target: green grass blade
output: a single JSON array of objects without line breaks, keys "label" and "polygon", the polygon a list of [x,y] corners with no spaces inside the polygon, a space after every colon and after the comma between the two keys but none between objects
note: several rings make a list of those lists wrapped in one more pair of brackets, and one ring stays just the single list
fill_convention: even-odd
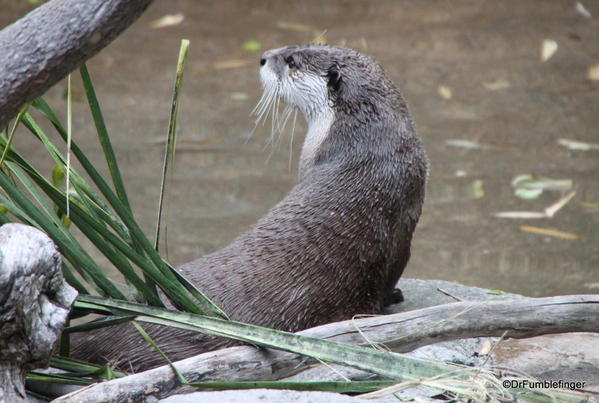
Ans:
[{"label": "green grass blade", "polygon": [[72,140],[72,101],[71,78],[71,74],[68,74],[67,79],[67,146],[66,169],[66,183],[65,188],[66,210],[66,216],[69,217],[70,209],[70,199],[69,195],[70,189],[70,185],[71,165],[70,160],[71,152],[70,152]]},{"label": "green grass blade", "polygon": [[[55,368],[72,373],[73,375],[78,374],[85,376],[88,376],[85,374],[96,374],[100,373],[105,366],[93,364],[80,360],[69,357],[66,357],[58,355],[51,356],[50,365],[51,367]],[[122,372],[116,371],[112,371],[114,377],[123,377],[128,374]]]},{"label": "green grass blade", "polygon": [[186,278],[177,270],[169,264],[169,266],[177,279],[196,299],[203,308],[205,312],[214,312],[218,316],[225,319],[229,319],[228,315],[215,304],[209,305],[205,305],[203,297],[204,297],[200,290],[191,282]]},{"label": "green grass blade", "polygon": [[[52,143],[40,127],[30,115],[26,114],[23,119],[25,125],[37,138],[41,140],[57,164],[65,166],[66,162],[58,150]],[[154,292],[145,285],[141,288],[136,274],[124,263],[115,263],[114,259],[121,259],[110,253],[104,244],[102,252],[119,268],[123,268],[126,272],[131,273],[134,278],[128,279],[136,284],[136,288],[149,301],[157,306],[163,306],[155,292]],[[47,193],[51,192],[50,196],[56,204],[61,205],[61,200],[57,196],[56,192],[51,191],[54,188],[37,174],[34,179]],[[89,196],[93,196],[95,194],[90,191],[88,186],[85,186],[85,181],[75,172],[73,172],[73,182],[79,190]],[[118,220],[107,220],[111,227],[116,228],[118,232],[122,232]],[[113,218],[105,210],[100,207],[94,211],[106,218]],[[94,234],[86,229],[87,228],[79,228],[88,236],[98,239]],[[178,285],[180,296],[185,292],[182,286]],[[73,142],[73,148],[76,153],[79,147]],[[174,276],[171,280],[171,286],[165,289],[173,288],[174,280]],[[49,108],[46,112],[47,115],[53,116]],[[78,217],[89,218],[84,214],[80,214]],[[97,226],[99,222],[95,221],[92,223]],[[57,122],[55,126],[63,127]],[[22,158],[19,162],[26,164]],[[148,267],[142,263],[141,267]],[[98,199],[94,200],[94,204]],[[66,133],[62,132],[63,136]],[[96,175],[99,175],[96,170]]]},{"label": "green grass blade", "polygon": [[[114,265],[143,296],[157,306],[162,306],[161,301],[152,293],[148,289],[145,283],[135,272],[124,256],[136,261],[134,262],[143,269],[152,270],[155,276],[161,275],[154,267],[150,265],[128,245],[107,229],[103,223],[90,214],[75,202],[71,202],[71,220],[75,223],[82,232]],[[62,208],[66,208],[64,198],[62,192],[55,188],[43,178],[38,176],[34,176],[34,180],[57,205]]]},{"label": "green grass blade", "polygon": [[170,165],[174,165],[177,129],[177,123],[179,104],[179,97],[183,82],[184,69],[189,47],[189,40],[183,39],[181,43],[178,61],[170,115],[163,166],[161,181],[160,193],[157,216],[157,220],[155,234],[154,248],[158,251],[159,244],[163,206],[166,190],[166,182]]},{"label": "green grass blade", "polygon": [[62,222],[51,206],[43,196],[38,192],[36,187],[18,166],[15,162],[7,162],[7,165],[14,176],[16,177],[37,203],[40,208],[40,211],[47,217],[66,235],[67,231],[63,228]]},{"label": "green grass blade", "polygon": [[[0,226],[11,222],[11,220],[6,216],[4,212],[0,212]],[[0,209],[2,209],[2,207],[4,206],[0,205]]]},{"label": "green grass blade", "polygon": [[213,390],[234,390],[257,389],[280,389],[302,391],[318,391],[340,393],[365,393],[373,391],[396,384],[398,381],[383,380],[378,381],[308,381],[302,382],[280,381],[254,381],[210,382],[194,382],[188,384],[200,389]]},{"label": "green grass blade", "polygon": [[[240,340],[296,353],[324,361],[346,365],[393,379],[413,380],[440,376],[447,377],[456,377],[463,379],[475,373],[470,369],[433,361],[388,352],[384,352],[359,346],[318,339],[291,333],[210,317],[181,312],[170,311],[121,301],[109,300],[88,296],[81,296],[79,300],[89,304],[96,303],[100,306],[116,309],[128,314],[139,314],[137,321],[167,325],[183,329],[199,331],[224,335]],[[78,300],[75,305],[79,304]]]},{"label": "green grass blade", "polygon": [[59,229],[55,226],[53,222],[40,212],[36,206],[24,196],[18,188],[0,171],[0,187],[4,189],[9,198],[30,217],[35,222],[37,227],[46,232],[57,244],[63,254],[68,257],[72,257],[76,262],[82,265],[94,280],[95,284],[107,295],[116,298],[125,299],[123,294],[108,280],[95,263],[79,245],[73,242]]},{"label": "green grass blade", "polygon": [[[33,219],[23,211],[20,207],[15,204],[8,198],[0,194],[0,202],[8,211],[10,213],[23,223],[28,225],[35,226],[35,223]],[[4,175],[1,171],[0,175]]]},{"label": "green grass blade", "polygon": [[187,380],[184,377],[173,364],[171,360],[167,356],[150,336],[139,324],[132,320],[132,324],[140,334],[145,341],[152,346],[152,348],[160,354],[163,358],[171,367],[178,377],[181,382],[188,384]]},{"label": "green grass blade", "polygon": [[8,151],[10,149],[15,132],[18,125],[21,121],[21,119],[25,113],[26,113],[30,106],[30,104],[25,104],[20,110],[15,120],[11,130],[7,138],[6,146],[5,144],[2,154],[0,158],[0,167],[2,166]]},{"label": "green grass blade", "polygon": [[82,324],[68,327],[63,330],[63,333],[73,333],[87,331],[96,329],[108,326],[118,325],[119,324],[128,322],[134,319],[136,315],[126,315],[122,316],[110,316],[102,318]]},{"label": "green grass blade", "polygon": [[66,375],[46,373],[41,372],[37,371],[30,371],[26,376],[26,382],[39,382],[56,384],[75,385],[79,385],[86,386],[95,383],[93,380],[70,376]]},{"label": "green grass blade", "polygon": [[83,284],[77,279],[73,273],[72,269],[65,263],[63,261],[62,267],[62,271],[68,283],[72,286],[81,294],[81,293],[85,294],[89,294],[89,292]]},{"label": "green grass blade", "polygon": [[100,143],[102,147],[114,186],[117,194],[119,198],[127,208],[131,209],[122,177],[118,164],[106,127],[102,112],[92,82],[89,72],[85,64],[80,67],[80,73],[85,90],[87,99],[94,122]]},{"label": "green grass blade", "polygon": [[[75,250],[81,254],[86,256],[86,253],[68,230],[64,227],[62,223],[53,212],[45,200],[21,171],[21,167],[40,187],[44,186],[48,189],[52,189],[60,195],[60,191],[56,189],[34,168],[30,165],[15,151],[11,151],[9,157],[11,161],[6,164],[13,175],[20,180],[23,185],[32,195],[41,207],[40,213],[46,213],[45,216],[55,224],[53,228],[61,233],[68,241],[67,245],[71,245],[74,249],[72,250],[66,249],[62,251],[63,256],[69,260],[80,274],[91,284],[95,284],[94,276],[87,273],[85,261],[89,262],[91,258],[82,261],[78,259],[78,254],[72,252]],[[3,198],[0,194],[0,200],[5,200],[6,204],[20,221],[36,227],[41,228],[39,224],[11,201]],[[72,284],[82,293],[85,289],[78,281]],[[64,196],[60,196],[59,205],[65,201]],[[99,270],[95,273],[100,276],[104,276]],[[103,291],[99,286],[98,290],[102,295]],[[74,279],[73,275],[68,277]]]},{"label": "green grass blade", "polygon": [[[168,280],[162,282],[161,287],[167,296],[173,303],[177,307],[193,312],[200,313],[205,313],[193,300],[185,287],[178,282],[171,268],[159,255],[136,222],[131,212],[112,191],[99,173],[74,141],[71,148],[73,153],[77,158],[87,173],[128,229],[134,241],[142,248],[144,253],[149,257],[153,264],[159,271],[161,275],[160,279]],[[33,101],[32,105],[40,110],[45,115],[49,118],[60,135],[66,141],[67,139],[66,132],[47,104],[43,101],[37,102]],[[217,315],[219,311],[211,301],[202,294],[201,306],[214,307],[207,312]],[[153,280],[159,284],[160,281]],[[25,118],[29,118],[26,114]]]}]

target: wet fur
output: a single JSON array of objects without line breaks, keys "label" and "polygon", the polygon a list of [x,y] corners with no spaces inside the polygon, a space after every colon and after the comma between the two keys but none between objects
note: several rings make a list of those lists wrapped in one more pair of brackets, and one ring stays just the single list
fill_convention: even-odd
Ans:
[{"label": "wet fur", "polygon": [[[412,235],[421,212],[427,173],[427,160],[403,99],[376,61],[353,50],[321,46],[282,48],[264,53],[272,71],[286,83],[287,89],[280,88],[279,96],[303,113],[309,125],[318,123],[318,114],[327,107],[334,111],[334,118],[324,138],[309,155],[303,155],[300,181],[287,195],[249,230],[223,249],[181,266],[180,270],[233,319],[289,331],[295,331],[321,324],[347,319],[357,314],[378,313],[386,301],[394,296],[394,287],[409,260]],[[99,362],[110,361],[123,369],[142,370],[165,363],[141,338],[129,323],[85,335],[74,351],[75,356]],[[232,344],[229,340],[155,326],[146,326],[151,335],[173,361],[199,353]],[[293,80],[302,80],[301,74],[319,75],[326,85],[326,105],[312,102],[291,85]]]}]

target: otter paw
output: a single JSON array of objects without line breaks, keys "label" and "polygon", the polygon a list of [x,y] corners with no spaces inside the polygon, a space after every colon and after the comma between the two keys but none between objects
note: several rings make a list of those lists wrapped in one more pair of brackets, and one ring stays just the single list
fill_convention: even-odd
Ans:
[{"label": "otter paw", "polygon": [[395,288],[392,292],[387,295],[384,302],[384,306],[386,306],[399,303],[404,301],[404,297],[402,292],[399,288]]}]

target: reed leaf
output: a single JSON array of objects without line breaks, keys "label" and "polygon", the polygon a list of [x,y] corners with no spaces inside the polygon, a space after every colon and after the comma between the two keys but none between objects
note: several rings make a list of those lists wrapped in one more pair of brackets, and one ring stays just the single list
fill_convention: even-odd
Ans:
[{"label": "reed leaf", "polygon": [[[189,284],[183,286],[179,280],[180,276],[173,267],[163,260],[147,238],[135,220],[129,208],[123,204],[76,143],[72,141],[71,150],[89,176],[121,220],[131,236],[132,242],[141,248],[141,252],[129,250],[137,255],[136,260],[141,258],[140,254],[147,256],[152,264],[158,272],[153,269],[149,269],[153,273],[147,273],[148,265],[139,266],[147,274],[158,284],[175,306],[195,313],[206,313],[221,316],[223,312],[216,306],[197,289],[190,295]],[[24,124],[41,140],[51,153],[56,162],[64,164],[64,160],[57,149],[30,116],[27,113],[24,117]],[[64,128],[48,104],[41,100],[36,100],[31,104],[50,120],[63,140],[67,141],[67,134]],[[80,176],[73,174],[73,180],[79,180]],[[159,278],[163,281],[158,281],[154,279]]]},{"label": "reed leaf", "polygon": [[138,314],[136,321],[165,325],[191,331],[220,335],[264,346],[297,353],[324,361],[350,366],[389,378],[400,380],[411,380],[434,377],[453,377],[464,379],[474,375],[475,371],[471,369],[429,360],[392,353],[379,351],[369,348],[326,340],[322,340],[300,335],[222,319],[189,313],[169,311],[123,301],[110,300],[89,296],[81,296],[75,305],[81,302],[88,304],[111,309],[120,314]]},{"label": "reed leaf", "polygon": [[94,122],[98,136],[115,189],[118,196],[122,203],[131,210],[125,186],[121,175],[116,156],[114,152],[110,138],[108,134],[103,116],[87,66],[84,63],[80,68],[80,72],[88,103]]},{"label": "reed leaf", "polygon": [[167,175],[169,171],[169,166],[174,165],[175,157],[175,152],[177,129],[177,123],[180,91],[183,83],[183,76],[185,63],[189,48],[189,40],[183,39],[181,43],[180,51],[177,65],[175,82],[173,94],[167,135],[161,180],[160,193],[158,207],[154,246],[157,251],[159,248],[159,244],[163,206],[166,191]]},{"label": "reed leaf", "polygon": [[30,106],[30,104],[25,104],[20,110],[15,120],[10,132],[7,137],[7,142],[0,157],[0,168],[1,168],[5,159],[7,153],[11,146],[15,131],[19,124],[23,115],[26,113]]},{"label": "reed leaf", "polygon": [[86,271],[91,277],[104,295],[120,299],[125,299],[124,295],[108,280],[90,256],[83,249],[79,244],[67,236],[47,217],[13,184],[3,172],[0,172],[0,187],[3,188],[9,198],[21,209],[29,216],[36,226],[45,232],[56,242],[64,256],[71,261],[74,266],[78,265]]}]

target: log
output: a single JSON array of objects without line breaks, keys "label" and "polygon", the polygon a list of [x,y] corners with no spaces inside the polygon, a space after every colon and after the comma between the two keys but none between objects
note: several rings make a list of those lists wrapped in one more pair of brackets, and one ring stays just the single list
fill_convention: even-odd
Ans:
[{"label": "log", "polygon": [[[356,344],[368,342],[384,343],[395,351],[405,352],[429,344],[458,339],[485,336],[500,336],[507,331],[507,338],[525,338],[545,334],[573,332],[599,332],[599,295],[574,295],[545,298],[525,298],[514,300],[475,302],[458,302],[390,315],[359,319],[329,324],[306,330],[298,333],[308,336]],[[261,350],[251,347],[234,347],[202,354],[174,363],[189,382],[268,380],[274,380],[283,378],[308,367],[313,361],[305,357],[291,353],[269,349]],[[149,398],[164,398],[173,394],[191,392],[194,388],[181,384],[169,366],[164,366],[134,375],[94,385],[59,398],[54,402],[119,401],[143,401]]]},{"label": "log", "polygon": [[0,65],[0,129],[6,126],[24,104],[38,97],[73,70],[100,51],[136,20],[153,0],[53,0],[37,8],[16,22],[0,31],[0,54],[2,58]]},{"label": "log", "polygon": [[28,370],[47,366],[55,345],[59,338],[77,293],[74,289],[65,282],[62,275],[60,255],[52,240],[41,231],[27,225],[10,223],[0,227],[0,402],[13,402],[26,401],[24,378]]}]

